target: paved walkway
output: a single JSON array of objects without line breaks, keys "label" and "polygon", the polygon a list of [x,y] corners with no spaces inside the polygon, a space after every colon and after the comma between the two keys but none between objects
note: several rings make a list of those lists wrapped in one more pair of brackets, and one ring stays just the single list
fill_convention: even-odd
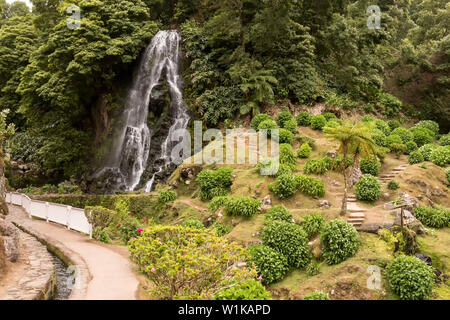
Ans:
[{"label": "paved walkway", "polygon": [[76,267],[80,269],[80,281],[70,298],[77,300],[135,300],[137,296],[139,283],[132,269],[131,263],[127,258],[113,250],[112,247],[101,245],[76,232],[70,231],[60,226],[42,221],[29,219],[21,207],[10,205],[10,213],[7,217],[7,219],[42,237],[48,242],[59,249],[75,263]]}]

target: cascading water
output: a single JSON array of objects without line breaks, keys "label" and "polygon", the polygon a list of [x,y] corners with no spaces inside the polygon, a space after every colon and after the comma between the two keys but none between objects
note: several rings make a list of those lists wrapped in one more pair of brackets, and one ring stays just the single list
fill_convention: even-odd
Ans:
[{"label": "cascading water", "polygon": [[[110,159],[110,165],[100,171],[97,176],[106,175],[113,178],[106,179],[110,185],[115,185],[116,189],[125,189],[125,191],[133,191],[140,185],[144,173],[149,167],[149,157],[150,151],[155,154],[159,153],[159,158],[152,157],[153,161],[152,170],[154,174],[145,186],[146,193],[151,191],[156,177],[170,167],[171,159],[170,155],[173,144],[170,138],[175,130],[186,128],[190,118],[186,111],[183,99],[182,80],[180,70],[180,49],[181,37],[178,31],[159,31],[148,46],[140,62],[137,73],[127,96],[123,116],[123,126]],[[147,122],[153,100],[160,98],[161,92],[158,88],[167,87],[170,98],[169,114],[171,123],[167,136],[160,146],[151,146],[152,138],[155,133],[153,129],[148,127]]]}]

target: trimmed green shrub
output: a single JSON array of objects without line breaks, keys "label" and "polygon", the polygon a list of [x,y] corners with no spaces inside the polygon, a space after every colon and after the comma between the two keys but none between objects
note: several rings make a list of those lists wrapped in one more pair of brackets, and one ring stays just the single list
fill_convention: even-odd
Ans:
[{"label": "trimmed green shrub", "polygon": [[298,125],[306,127],[311,125],[311,121],[313,117],[314,116],[307,112],[301,112],[297,115],[296,120]]},{"label": "trimmed green shrub", "polygon": [[[324,158],[319,158],[321,159],[311,159],[306,162],[303,168],[303,173],[308,174],[313,174],[322,175],[326,173],[330,167],[329,162],[329,161]],[[331,160],[332,161],[330,158],[326,158]]]},{"label": "trimmed green shrub", "polygon": [[393,145],[394,144],[403,144],[403,140],[402,139],[399,135],[393,134],[392,134],[386,138],[387,143],[389,147]]},{"label": "trimmed green shrub", "polygon": [[204,225],[200,220],[196,219],[189,219],[182,223],[182,225],[183,227],[195,229],[202,230],[206,229]]},{"label": "trimmed green shrub", "polygon": [[304,300],[330,300],[329,295],[320,291],[316,292],[314,292],[309,294],[304,297]]},{"label": "trimmed green shrub", "polygon": [[374,118],[373,117],[369,115],[366,115],[360,119],[362,120],[360,121],[365,122],[373,122],[374,120]]},{"label": "trimmed green shrub", "polygon": [[434,140],[434,136],[432,131],[425,128],[419,127],[415,127],[411,129],[411,130],[413,134],[413,139],[419,147],[433,142]]},{"label": "trimmed green shrub", "polygon": [[384,113],[387,117],[391,117],[396,116],[400,112],[402,107],[402,103],[399,99],[392,95],[387,93],[380,93],[379,96],[379,100],[381,104],[385,107]]},{"label": "trimmed green shrub", "polygon": [[443,135],[439,140],[439,144],[442,146],[446,146],[450,145],[450,132],[449,134]]},{"label": "trimmed green shrub", "polygon": [[400,127],[401,125],[401,123],[397,120],[390,120],[388,123],[388,124],[391,129],[391,131],[395,130],[395,129]]},{"label": "trimmed green shrub", "polygon": [[214,197],[210,202],[208,206],[209,209],[211,213],[213,213],[217,212],[218,209],[225,206],[226,202],[228,202],[229,198],[226,196],[217,196],[219,197]]},{"label": "trimmed green shrub", "polygon": [[284,144],[292,144],[293,138],[293,134],[291,131],[282,128],[282,129],[279,130],[279,143]]},{"label": "trimmed green shrub", "polygon": [[288,130],[293,133],[295,133],[297,130],[297,124],[296,120],[292,118],[292,119],[285,121],[283,127],[284,128]]},{"label": "trimmed green shrub", "polygon": [[413,152],[418,150],[418,148],[417,144],[413,141],[409,141],[405,143],[406,147],[405,154],[409,155],[410,154]]},{"label": "trimmed green shrub", "polygon": [[313,150],[315,149],[316,145],[316,143],[314,139],[306,135],[302,134],[298,134],[294,136],[294,140],[299,142],[302,144],[308,143]]},{"label": "trimmed green shrub", "polygon": [[158,200],[159,203],[164,204],[175,201],[177,198],[177,193],[171,190],[167,190],[159,193]]},{"label": "trimmed green shrub", "polygon": [[399,187],[399,183],[393,180],[389,181],[388,185],[388,189],[390,190],[394,190],[392,191],[399,189],[400,185]]},{"label": "trimmed green shrub", "polygon": [[325,117],[325,119],[328,121],[336,119],[336,120],[338,119],[336,115],[334,113],[330,112],[326,112],[321,114]]},{"label": "trimmed green shrub", "polygon": [[326,125],[326,127],[337,128],[341,125],[336,121],[331,120],[333,121],[328,121]]},{"label": "trimmed green shrub", "polygon": [[407,148],[405,144],[399,144],[395,143],[390,146],[391,153],[392,151],[396,156],[398,158],[403,154],[405,153],[406,149]]},{"label": "trimmed green shrub", "polygon": [[379,146],[385,147],[389,147],[390,145],[386,135],[380,130],[375,128],[376,129],[372,129],[373,136],[372,137],[374,142]]},{"label": "trimmed green shrub", "polygon": [[431,153],[439,146],[437,146],[433,144],[428,144],[424,145],[418,149],[419,151],[422,155],[425,161],[429,161],[431,156]]},{"label": "trimmed green shrub", "polygon": [[301,225],[307,234],[308,238],[311,238],[320,232],[323,228],[325,224],[325,220],[323,216],[319,213],[308,213],[303,219]]},{"label": "trimmed green shrub", "polygon": [[421,121],[414,126],[420,128],[425,128],[433,132],[433,135],[437,135],[439,132],[439,125],[437,122],[429,120],[423,120]]},{"label": "trimmed green shrub", "polygon": [[275,220],[279,221],[283,221],[291,223],[293,222],[293,217],[289,210],[287,209],[282,205],[277,205],[279,206],[275,206],[268,210],[266,214],[265,215],[265,219],[270,222],[271,221],[275,221]]},{"label": "trimmed green shrub", "polygon": [[289,266],[300,269],[306,267],[310,261],[311,257],[309,250],[307,234],[305,232],[300,226],[282,221],[274,221],[263,228],[262,235],[263,244],[273,248],[285,256],[287,259]]},{"label": "trimmed green shrub", "polygon": [[214,296],[215,300],[270,300],[270,294],[265,288],[260,281],[252,279],[243,282],[233,287],[224,290],[219,292]]},{"label": "trimmed green shrub", "polygon": [[273,184],[269,185],[269,190],[273,192],[275,194],[281,199],[285,199],[290,197],[295,194],[298,188],[297,186],[296,177],[291,174],[282,174],[278,176]]},{"label": "trimmed green shrub", "polygon": [[196,180],[200,186],[200,197],[204,200],[209,200],[217,196],[223,196],[227,194],[232,183],[231,178],[232,180],[233,170],[230,168],[221,168],[217,170],[204,170],[199,173]]},{"label": "trimmed green shrub", "polygon": [[265,120],[260,123],[258,127],[258,130],[268,130],[268,133],[269,135],[272,129],[277,129],[278,127],[276,123],[273,119],[269,119],[271,120]]},{"label": "trimmed green shrub", "polygon": [[355,255],[359,247],[360,241],[358,233],[354,227],[344,220],[334,220],[327,223],[321,232],[320,237],[323,248],[323,256],[329,265],[339,264],[340,263]]},{"label": "trimmed green shrub", "polygon": [[415,257],[401,255],[393,260],[386,268],[386,275],[390,286],[393,292],[397,294],[402,300],[419,300],[428,299],[432,292],[435,281],[435,275],[432,267],[429,266],[424,262]]},{"label": "trimmed green shrub", "polygon": [[262,277],[262,282],[266,284],[276,283],[284,278],[289,269],[288,260],[285,256],[276,250],[269,246],[265,245],[253,245],[247,248],[250,255],[250,261],[255,265],[256,269],[258,275]]},{"label": "trimmed green shrub", "polygon": [[376,177],[368,174],[364,174],[355,185],[355,195],[358,200],[367,201],[373,202],[378,200],[381,195],[381,184]]},{"label": "trimmed green shrub", "polygon": [[297,156],[300,158],[308,158],[312,153],[312,149],[308,143],[304,143],[306,144],[302,144],[300,148],[299,148],[297,152]]},{"label": "trimmed green shrub", "polygon": [[289,144],[283,143],[279,145],[279,160],[280,164],[287,164],[292,165],[292,169],[296,167],[296,158],[293,152],[292,146]]},{"label": "trimmed green shrub", "polygon": [[250,217],[258,213],[261,206],[261,202],[257,200],[250,197],[230,197],[224,204],[227,215],[233,216],[237,216]]},{"label": "trimmed green shrub", "polygon": [[421,221],[424,225],[435,228],[441,228],[450,226],[450,210],[440,208],[424,207],[419,207],[414,209],[414,213],[416,218]]},{"label": "trimmed green shrub", "polygon": [[439,166],[443,167],[448,164],[450,164],[450,146],[440,146],[433,150],[430,156],[430,161]]},{"label": "trimmed green shrub", "polygon": [[371,157],[361,159],[360,166],[360,168],[363,174],[370,174],[374,176],[378,175],[381,169],[381,163],[378,158],[377,158],[373,156],[369,156]]},{"label": "trimmed green shrub", "polygon": [[424,159],[422,155],[419,151],[414,151],[409,155],[408,160],[409,164],[413,165],[414,164],[420,163],[424,161]]},{"label": "trimmed green shrub", "polygon": [[97,228],[100,230],[107,228],[113,221],[115,217],[116,213],[115,211],[99,206],[89,206],[85,207],[85,215],[87,219],[92,226],[93,228]]},{"label": "trimmed green shrub", "polygon": [[391,130],[387,122],[383,120],[375,120],[376,128],[380,130],[387,136],[391,134]]},{"label": "trimmed green shrub", "polygon": [[325,126],[327,122],[326,118],[322,115],[316,115],[318,116],[314,116],[311,121],[311,128],[315,130],[322,130]]},{"label": "trimmed green shrub", "polygon": [[254,117],[253,118],[250,125],[251,125],[251,128],[255,130],[258,130],[258,128],[261,122],[268,120],[274,120],[267,114],[259,114]]},{"label": "trimmed green shrub", "polygon": [[312,261],[306,268],[306,272],[309,277],[314,276],[320,274],[320,268],[317,262]]},{"label": "trimmed green shrub", "polygon": [[318,179],[311,177],[300,176],[296,176],[294,179],[298,190],[302,193],[308,196],[315,197],[315,198],[322,197],[325,195],[325,186],[324,182]]},{"label": "trimmed green shrub", "polygon": [[447,180],[450,185],[450,167],[445,170]]},{"label": "trimmed green shrub", "polygon": [[408,129],[399,127],[392,131],[391,135],[395,135],[399,136],[402,140],[402,143],[406,144],[407,142],[412,141],[413,141],[413,133],[409,130]]},{"label": "trimmed green shrub", "polygon": [[294,120],[294,118],[290,112],[288,111],[283,111],[279,113],[278,114],[276,118],[276,123],[277,123],[279,127],[283,128],[285,127],[285,123],[290,120]]},{"label": "trimmed green shrub", "polygon": [[231,228],[230,227],[223,224],[216,224],[214,227],[214,229],[217,235],[218,236],[220,237],[225,235],[231,232]]}]

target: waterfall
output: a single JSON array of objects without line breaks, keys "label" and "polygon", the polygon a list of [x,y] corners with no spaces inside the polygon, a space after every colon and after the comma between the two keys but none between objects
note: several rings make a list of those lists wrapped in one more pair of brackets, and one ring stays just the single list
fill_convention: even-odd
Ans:
[{"label": "waterfall", "polygon": [[[126,191],[133,191],[141,184],[144,172],[150,169],[156,169],[151,179],[146,183],[145,190],[151,192],[156,176],[169,168],[171,163],[170,155],[173,144],[170,138],[172,133],[176,130],[186,128],[190,119],[185,107],[183,98],[182,79],[180,71],[180,50],[181,36],[178,31],[159,31],[146,49],[142,57],[132,84],[127,95],[123,117],[123,126],[110,159],[112,164],[102,170],[99,176],[107,171],[109,175],[115,177],[107,179],[108,183],[116,185],[116,189],[120,189],[119,184]],[[152,101],[158,99],[160,92],[156,88],[166,87],[170,96],[169,114],[171,122],[166,138],[160,146],[151,144],[154,132],[148,125],[149,108],[152,108]],[[155,158],[151,168],[149,168],[149,158],[150,152],[153,156],[159,153],[160,158]]]}]

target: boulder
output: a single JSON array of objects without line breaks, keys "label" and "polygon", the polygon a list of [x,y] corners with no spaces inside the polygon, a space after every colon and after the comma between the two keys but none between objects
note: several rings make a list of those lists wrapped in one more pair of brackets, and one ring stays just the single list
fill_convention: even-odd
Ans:
[{"label": "boulder", "polygon": [[271,207],[272,203],[270,195],[268,195],[262,199],[262,204],[265,205],[270,205]]},{"label": "boulder", "polygon": [[319,238],[317,236],[317,238],[309,242],[308,244],[310,248],[310,250],[313,256],[318,260],[322,257],[322,248],[321,243]]},{"label": "boulder", "polygon": [[319,203],[319,208],[323,209],[327,209],[331,207],[331,205],[329,201],[327,200],[320,200]]},{"label": "boulder", "polygon": [[4,239],[0,236],[0,274],[1,274],[5,271],[6,265],[6,255],[4,243]]},{"label": "boulder", "polygon": [[334,159],[337,157],[337,152],[333,150],[331,150],[327,152],[326,155],[328,157]]},{"label": "boulder", "polygon": [[414,256],[417,258],[426,263],[428,264],[426,265],[432,266],[432,258],[429,256],[423,253],[418,253]]},{"label": "boulder", "polygon": [[383,228],[383,225],[381,225],[377,223],[365,223],[358,227],[357,226],[357,230],[361,232],[371,233],[376,234],[378,234],[378,231]]},{"label": "boulder", "polygon": [[11,224],[1,219],[0,220],[0,235],[3,239],[4,250],[5,254],[7,260],[11,262],[16,262],[18,258],[19,254],[19,233],[17,229]]},{"label": "boulder", "polygon": [[416,220],[409,224],[408,223],[408,228],[412,230],[417,234],[420,235],[425,233],[425,229],[423,225],[419,220]]}]

